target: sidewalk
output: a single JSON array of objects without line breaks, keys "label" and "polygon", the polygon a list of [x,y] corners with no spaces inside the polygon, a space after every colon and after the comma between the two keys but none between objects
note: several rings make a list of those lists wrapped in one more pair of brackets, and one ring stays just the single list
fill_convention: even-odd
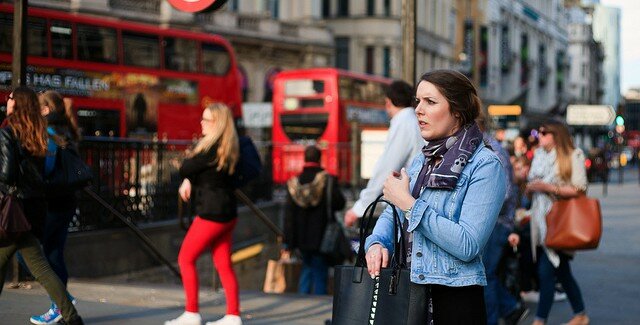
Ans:
[{"label": "sidewalk", "polygon": [[[77,308],[87,324],[151,324],[158,325],[169,319],[175,318],[183,312],[184,300],[182,287],[177,285],[139,284],[111,284],[77,281],[71,280],[69,284],[69,289],[78,301]],[[248,324],[322,324],[331,317],[332,301],[330,296],[313,297],[291,294],[273,295],[256,292],[241,292],[241,304],[243,321]],[[0,301],[1,318],[0,324],[28,324],[28,319],[31,315],[44,312],[50,303],[45,292],[37,282],[31,282],[33,289],[10,289],[5,286]],[[224,292],[214,292],[210,290],[201,290],[200,300],[201,312],[204,321],[211,321],[221,317],[225,314]]]}]

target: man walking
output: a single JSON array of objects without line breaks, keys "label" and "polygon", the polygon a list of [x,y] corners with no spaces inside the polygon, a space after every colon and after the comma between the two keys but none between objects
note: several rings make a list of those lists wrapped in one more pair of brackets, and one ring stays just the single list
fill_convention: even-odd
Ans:
[{"label": "man walking", "polygon": [[365,188],[361,191],[358,199],[350,210],[345,214],[345,226],[352,226],[358,218],[362,217],[367,206],[381,194],[385,179],[394,171],[399,171],[403,167],[408,167],[412,159],[421,149],[425,144],[420,132],[412,103],[414,98],[414,90],[407,82],[397,80],[385,87],[385,109],[391,120],[383,153],[375,164],[372,175]]}]

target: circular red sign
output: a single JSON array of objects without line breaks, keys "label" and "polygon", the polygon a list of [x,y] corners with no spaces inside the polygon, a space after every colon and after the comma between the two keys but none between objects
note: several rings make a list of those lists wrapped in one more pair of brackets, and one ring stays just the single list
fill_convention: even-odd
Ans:
[{"label": "circular red sign", "polygon": [[213,5],[216,0],[168,0],[169,3],[174,7],[179,10],[192,13],[202,11],[208,8]]}]

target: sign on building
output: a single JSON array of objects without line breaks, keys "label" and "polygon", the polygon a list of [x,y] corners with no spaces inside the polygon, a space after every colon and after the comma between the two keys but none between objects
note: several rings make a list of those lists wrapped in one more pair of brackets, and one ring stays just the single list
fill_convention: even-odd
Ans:
[{"label": "sign on building", "polygon": [[612,106],[608,105],[569,105],[567,108],[566,122],[570,125],[602,126],[606,126],[612,124],[616,116],[616,114]]}]

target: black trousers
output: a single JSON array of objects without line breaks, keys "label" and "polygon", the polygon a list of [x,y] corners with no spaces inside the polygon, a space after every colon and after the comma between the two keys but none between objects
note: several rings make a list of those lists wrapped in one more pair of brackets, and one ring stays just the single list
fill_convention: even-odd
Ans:
[{"label": "black trousers", "polygon": [[[419,284],[411,283],[411,294],[409,310],[409,319],[408,324],[413,325],[419,325],[429,324],[429,320],[432,319],[434,325],[486,325],[487,319],[483,287],[478,285],[461,287],[453,287],[429,284]],[[430,315],[428,300],[432,297],[433,311]]]}]

